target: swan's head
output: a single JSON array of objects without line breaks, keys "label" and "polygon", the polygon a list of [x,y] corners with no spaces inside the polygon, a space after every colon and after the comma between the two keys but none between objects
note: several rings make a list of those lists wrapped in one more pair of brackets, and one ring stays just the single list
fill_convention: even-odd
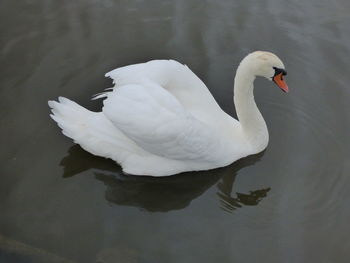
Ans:
[{"label": "swan's head", "polygon": [[288,74],[285,70],[285,67],[282,61],[274,54],[269,52],[261,51],[256,51],[251,53],[243,59],[242,63],[249,67],[249,71],[256,76],[264,77],[272,81],[280,88],[285,92],[289,91],[288,87],[283,77]]}]

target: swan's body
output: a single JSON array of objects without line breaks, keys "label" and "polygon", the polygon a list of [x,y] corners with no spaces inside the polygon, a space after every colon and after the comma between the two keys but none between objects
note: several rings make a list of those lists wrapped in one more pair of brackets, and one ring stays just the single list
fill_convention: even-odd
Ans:
[{"label": "swan's body", "polygon": [[224,112],[219,106],[203,82],[186,66],[171,60],[156,60],[145,63],[128,66],[117,69],[105,74],[114,80],[115,86],[112,91],[101,94],[97,97],[106,97],[102,112],[92,112],[65,98],[60,97],[58,102],[50,100],[49,105],[52,109],[52,117],[62,129],[64,134],[71,138],[83,148],[92,154],[112,159],[119,163],[125,173],[137,175],[165,176],[187,171],[194,171],[211,169],[225,166],[245,156],[257,153],[265,149],[268,143],[268,131],[264,120],[255,103],[253,93],[253,81],[258,74],[268,77],[273,77],[275,72],[272,67],[284,69],[282,62],[272,53],[264,52],[254,52],[247,56],[241,63],[237,71],[235,81],[234,100],[239,122]]}]

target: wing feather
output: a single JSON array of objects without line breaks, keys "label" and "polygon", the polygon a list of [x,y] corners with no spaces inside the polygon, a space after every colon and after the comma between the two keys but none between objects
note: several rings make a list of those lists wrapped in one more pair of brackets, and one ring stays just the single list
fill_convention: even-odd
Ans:
[{"label": "wing feather", "polygon": [[183,160],[191,160],[210,161],[219,144],[219,140],[216,133],[213,129],[190,114],[179,102],[173,95],[156,83],[147,82],[143,85],[135,84],[121,86],[110,93],[104,103],[103,112],[108,119],[121,131],[145,150],[156,155],[172,159]]}]

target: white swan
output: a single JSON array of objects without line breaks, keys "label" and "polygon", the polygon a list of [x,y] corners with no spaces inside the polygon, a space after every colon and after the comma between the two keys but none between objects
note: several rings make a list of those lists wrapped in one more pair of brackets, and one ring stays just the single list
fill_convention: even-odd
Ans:
[{"label": "white swan", "polygon": [[92,112],[68,99],[61,97],[57,101],[49,101],[49,105],[52,110],[51,116],[62,129],[63,134],[71,138],[84,149],[92,154],[112,159],[121,165],[125,173],[137,175],[166,176],[188,171],[206,170],[225,166],[245,156],[257,153],[265,149],[268,143],[268,131],[264,120],[255,103],[253,93],[253,83],[256,76],[262,76],[274,81],[283,91],[287,92],[288,88],[282,77],[286,74],[283,63],[276,55],[268,52],[256,51],[245,57],[238,67],[234,83],[234,101],[239,121],[226,114],[217,103],[203,82],[186,66],[172,60],[155,60],[145,63],[127,66],[113,70],[105,75],[112,78],[115,85],[112,91],[101,93],[96,98],[105,98],[102,112]]}]

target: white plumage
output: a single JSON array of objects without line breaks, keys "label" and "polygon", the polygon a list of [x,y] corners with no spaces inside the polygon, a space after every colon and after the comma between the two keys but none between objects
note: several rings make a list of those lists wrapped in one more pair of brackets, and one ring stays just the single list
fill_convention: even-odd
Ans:
[{"label": "white plumage", "polygon": [[[150,62],[122,67],[107,73],[106,76],[111,77],[115,85],[112,90],[99,94],[94,98],[105,98],[102,112],[92,112],[66,98],[60,97],[58,101],[48,101],[52,111],[52,117],[60,127],[65,135],[71,138],[83,148],[93,154],[113,159],[121,165],[125,173],[137,175],[166,176],[186,171],[205,170],[225,166],[240,158],[262,150],[260,141],[256,144],[257,137],[251,134],[251,126],[248,121],[246,130],[239,122],[222,111],[203,82],[186,66],[171,60],[155,60]],[[264,139],[264,122],[258,110],[254,111],[254,98],[253,103],[253,112],[247,112],[253,119],[257,129],[259,140]],[[259,52],[275,62],[278,66],[283,66],[277,57],[271,53]],[[250,89],[243,83],[238,83],[239,89]],[[250,101],[251,98],[242,95],[240,99]],[[263,148],[267,146],[267,141],[262,143]],[[257,51],[255,54],[253,61],[257,59]],[[246,118],[243,112],[242,119]],[[255,76],[253,71],[250,75]]]}]

